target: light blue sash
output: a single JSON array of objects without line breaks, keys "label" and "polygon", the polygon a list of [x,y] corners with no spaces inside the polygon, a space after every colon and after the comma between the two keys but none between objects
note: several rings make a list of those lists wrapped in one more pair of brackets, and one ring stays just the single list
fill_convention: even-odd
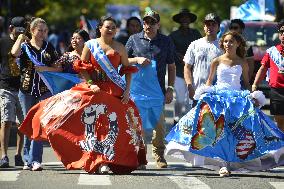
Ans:
[{"label": "light blue sash", "polygon": [[132,78],[130,92],[133,99],[139,110],[142,120],[142,126],[145,131],[152,131],[153,128],[155,128],[160,118],[164,105],[164,95],[162,91],[158,80],[156,68],[156,61],[152,59],[151,64],[146,66],[136,65],[140,70],[136,73],[132,74]]},{"label": "light blue sash", "polygon": [[107,56],[102,49],[96,39],[91,39],[93,40],[90,40],[85,43],[86,45],[90,50],[90,51],[97,62],[105,72],[110,79],[118,86],[122,89],[125,90],[126,88],[126,83],[118,73],[109,60]]},{"label": "light blue sash", "polygon": [[[38,73],[40,77],[43,81],[47,87],[51,92],[53,95],[69,89],[75,85],[83,81],[75,74],[68,73],[54,72],[45,71],[43,72],[38,72]],[[46,66],[45,64],[39,61],[33,56],[28,47],[26,43],[24,43],[23,42],[22,47],[27,54],[32,63],[37,66]]]},{"label": "light blue sash", "polygon": [[267,48],[267,53],[268,53],[270,57],[277,66],[279,70],[284,70],[284,58],[276,47],[277,46],[274,46],[272,47],[268,49]]}]

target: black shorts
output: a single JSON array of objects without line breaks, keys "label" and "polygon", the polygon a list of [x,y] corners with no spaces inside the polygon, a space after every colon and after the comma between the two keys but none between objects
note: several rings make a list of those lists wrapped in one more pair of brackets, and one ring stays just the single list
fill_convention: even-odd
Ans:
[{"label": "black shorts", "polygon": [[273,115],[284,115],[284,88],[271,88],[270,95],[270,113]]}]

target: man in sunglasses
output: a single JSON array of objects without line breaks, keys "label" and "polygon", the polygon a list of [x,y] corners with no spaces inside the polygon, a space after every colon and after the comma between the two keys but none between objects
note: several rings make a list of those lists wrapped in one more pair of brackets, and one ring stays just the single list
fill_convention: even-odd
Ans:
[{"label": "man in sunglasses", "polygon": [[[138,73],[132,75],[131,88],[131,96],[133,97],[134,101],[138,108],[142,119],[143,128],[146,133],[153,130],[152,145],[152,154],[156,161],[158,168],[167,168],[167,163],[164,157],[165,144],[164,143],[164,112],[163,114],[164,104],[172,103],[176,69],[175,71],[174,56],[174,46],[170,38],[164,35],[159,32],[160,24],[160,17],[158,13],[152,10],[147,10],[143,18],[143,31],[133,35],[129,38],[126,44],[130,64],[136,65],[139,70]],[[168,83],[166,88],[165,83],[166,68],[168,71]],[[146,168],[141,166],[142,169]]]},{"label": "man in sunglasses", "polygon": [[279,34],[280,44],[279,44],[268,49],[261,62],[261,66],[257,72],[256,77],[252,86],[252,91],[256,90],[258,85],[265,77],[268,69],[270,68],[269,79],[269,86],[271,87],[270,94],[270,111],[271,115],[274,115],[274,118],[277,123],[278,127],[284,132],[284,75],[284,20],[281,20],[278,24],[278,28]]},{"label": "man in sunglasses", "polygon": [[[254,55],[253,51],[252,46],[248,46],[247,50],[246,51],[246,60],[248,64],[249,68],[249,76],[250,82],[253,78],[254,70]],[[245,26],[244,22],[240,19],[232,19],[229,26],[229,30],[232,31],[239,32],[237,33],[242,34],[245,28]]]}]

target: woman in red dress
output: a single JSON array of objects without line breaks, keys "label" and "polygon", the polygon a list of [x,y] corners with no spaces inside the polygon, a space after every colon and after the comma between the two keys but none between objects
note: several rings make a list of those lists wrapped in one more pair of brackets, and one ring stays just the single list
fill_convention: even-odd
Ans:
[{"label": "woman in red dress", "polygon": [[[147,164],[142,134],[141,118],[135,105],[129,97],[129,93],[131,73],[136,70],[129,66],[126,50],[122,44],[113,40],[116,29],[116,24],[114,19],[110,17],[103,17],[98,25],[97,32],[98,38],[87,41],[82,53],[81,60],[74,62],[74,70],[80,73],[86,81],[68,90],[58,94],[38,104],[31,109],[21,127],[20,130],[32,138],[36,140],[48,139],[52,147],[61,161],[67,169],[76,169],[81,168],[90,173],[96,172],[103,173],[108,173],[110,169],[114,173],[118,174],[129,173],[136,169],[140,164]],[[121,78],[116,71],[121,64],[120,75],[125,74],[125,83]]]}]

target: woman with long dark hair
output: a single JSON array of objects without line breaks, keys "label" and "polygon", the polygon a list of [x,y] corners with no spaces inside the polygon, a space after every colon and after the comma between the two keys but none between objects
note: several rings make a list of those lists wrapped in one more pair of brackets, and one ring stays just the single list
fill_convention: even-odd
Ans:
[{"label": "woman with long dark hair", "polygon": [[[33,122],[33,131],[42,128],[35,137],[36,139],[47,138],[59,158],[67,169],[77,169],[81,168],[90,173],[107,173],[111,170],[115,174],[129,173],[138,168],[138,165],[147,165],[145,147],[143,142],[141,120],[137,109],[134,103],[129,97],[129,93],[131,73],[137,70],[133,67],[129,66],[128,59],[124,46],[120,43],[113,40],[116,30],[116,21],[111,17],[102,17],[97,29],[97,38],[86,42],[80,60],[74,62],[74,71],[79,72],[85,81],[70,89],[56,95],[34,106],[21,126],[20,130],[32,136],[30,126]],[[120,76],[125,74],[125,82]],[[118,73],[118,66],[122,67]]]},{"label": "woman with long dark hair", "polygon": [[89,35],[85,30],[79,29],[75,31],[74,31],[72,36],[71,39],[71,43],[69,47],[68,48],[67,52],[66,52],[56,61],[55,65],[61,69],[58,70],[64,72],[69,73],[76,73],[73,68],[73,64],[75,60],[80,60],[80,59],[84,45],[84,43],[90,39]]}]

